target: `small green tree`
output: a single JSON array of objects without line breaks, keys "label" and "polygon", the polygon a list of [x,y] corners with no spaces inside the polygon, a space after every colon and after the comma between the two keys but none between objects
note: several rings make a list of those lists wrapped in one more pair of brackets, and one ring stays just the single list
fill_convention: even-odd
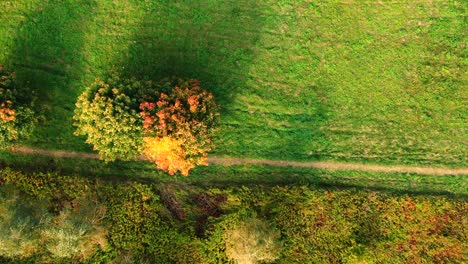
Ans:
[{"label": "small green tree", "polygon": [[142,121],[138,110],[139,102],[135,95],[146,86],[152,86],[149,82],[141,82],[134,79],[122,79],[118,75],[114,74],[104,80],[98,78],[79,96],[74,114],[74,125],[77,126],[76,135],[80,135],[87,136],[86,143],[92,144],[95,150],[97,150],[103,160],[108,161],[112,161],[116,159],[128,160],[136,158],[141,152],[142,138]]}]

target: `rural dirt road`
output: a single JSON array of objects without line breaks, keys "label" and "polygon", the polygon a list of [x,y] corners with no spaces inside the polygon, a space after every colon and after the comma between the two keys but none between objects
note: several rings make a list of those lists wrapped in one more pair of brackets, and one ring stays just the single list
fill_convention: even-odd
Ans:
[{"label": "rural dirt road", "polygon": [[[255,159],[233,158],[209,157],[208,160],[209,164],[213,164],[226,166],[251,164],[252,165],[263,165],[283,167],[292,167],[313,168],[329,170],[351,170],[362,171],[385,172],[408,173],[431,175],[468,175],[468,168],[462,168],[454,169],[450,168],[434,167],[397,166],[385,165],[358,164],[356,163],[343,163],[331,161],[324,161],[302,162],[292,161],[270,160]],[[45,156],[64,158],[66,158],[100,159],[98,154],[77,152],[56,151],[32,148],[20,146],[16,146],[9,149],[13,152],[24,154],[31,154]],[[140,156],[141,161],[145,159]]]}]

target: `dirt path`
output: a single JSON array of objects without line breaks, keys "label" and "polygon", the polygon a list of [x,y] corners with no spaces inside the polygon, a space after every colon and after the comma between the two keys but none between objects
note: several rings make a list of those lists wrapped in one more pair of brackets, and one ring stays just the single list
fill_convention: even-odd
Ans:
[{"label": "dirt path", "polygon": [[[294,167],[313,168],[331,170],[352,170],[363,171],[386,172],[411,173],[431,175],[468,175],[468,169],[464,168],[455,169],[447,168],[424,167],[404,166],[391,166],[348,163],[344,163],[329,161],[306,162],[271,160],[232,158],[208,157],[208,163],[213,164],[226,166],[251,164],[254,165],[263,165],[283,167]],[[99,154],[59,151],[54,151],[17,146],[10,149],[13,152],[24,154],[31,154],[54,157],[65,158],[99,159]],[[145,158],[141,157],[139,158],[142,160]]]}]

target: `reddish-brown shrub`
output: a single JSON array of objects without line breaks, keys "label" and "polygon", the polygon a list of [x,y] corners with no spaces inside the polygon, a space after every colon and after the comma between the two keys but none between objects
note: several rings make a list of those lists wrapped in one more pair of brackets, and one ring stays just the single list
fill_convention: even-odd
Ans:
[{"label": "reddish-brown shrub", "polygon": [[16,76],[14,72],[6,70],[3,66],[0,65],[0,147],[7,147],[11,142],[19,139],[20,138],[26,138],[31,132],[33,128],[34,118],[34,114],[28,105],[22,105],[18,102],[17,97],[20,93],[17,89],[16,82]]}]

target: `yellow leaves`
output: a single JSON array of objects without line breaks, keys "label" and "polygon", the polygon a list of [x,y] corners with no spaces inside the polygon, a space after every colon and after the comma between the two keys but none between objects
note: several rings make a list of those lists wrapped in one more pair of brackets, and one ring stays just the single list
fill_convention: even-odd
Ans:
[{"label": "yellow leaves", "polygon": [[144,147],[143,154],[150,160],[155,162],[158,168],[169,173],[170,175],[174,175],[178,170],[183,176],[188,176],[189,170],[195,167],[195,164],[191,160],[186,157],[186,153],[182,147],[184,141],[168,136],[160,138],[156,137],[144,137]]}]

